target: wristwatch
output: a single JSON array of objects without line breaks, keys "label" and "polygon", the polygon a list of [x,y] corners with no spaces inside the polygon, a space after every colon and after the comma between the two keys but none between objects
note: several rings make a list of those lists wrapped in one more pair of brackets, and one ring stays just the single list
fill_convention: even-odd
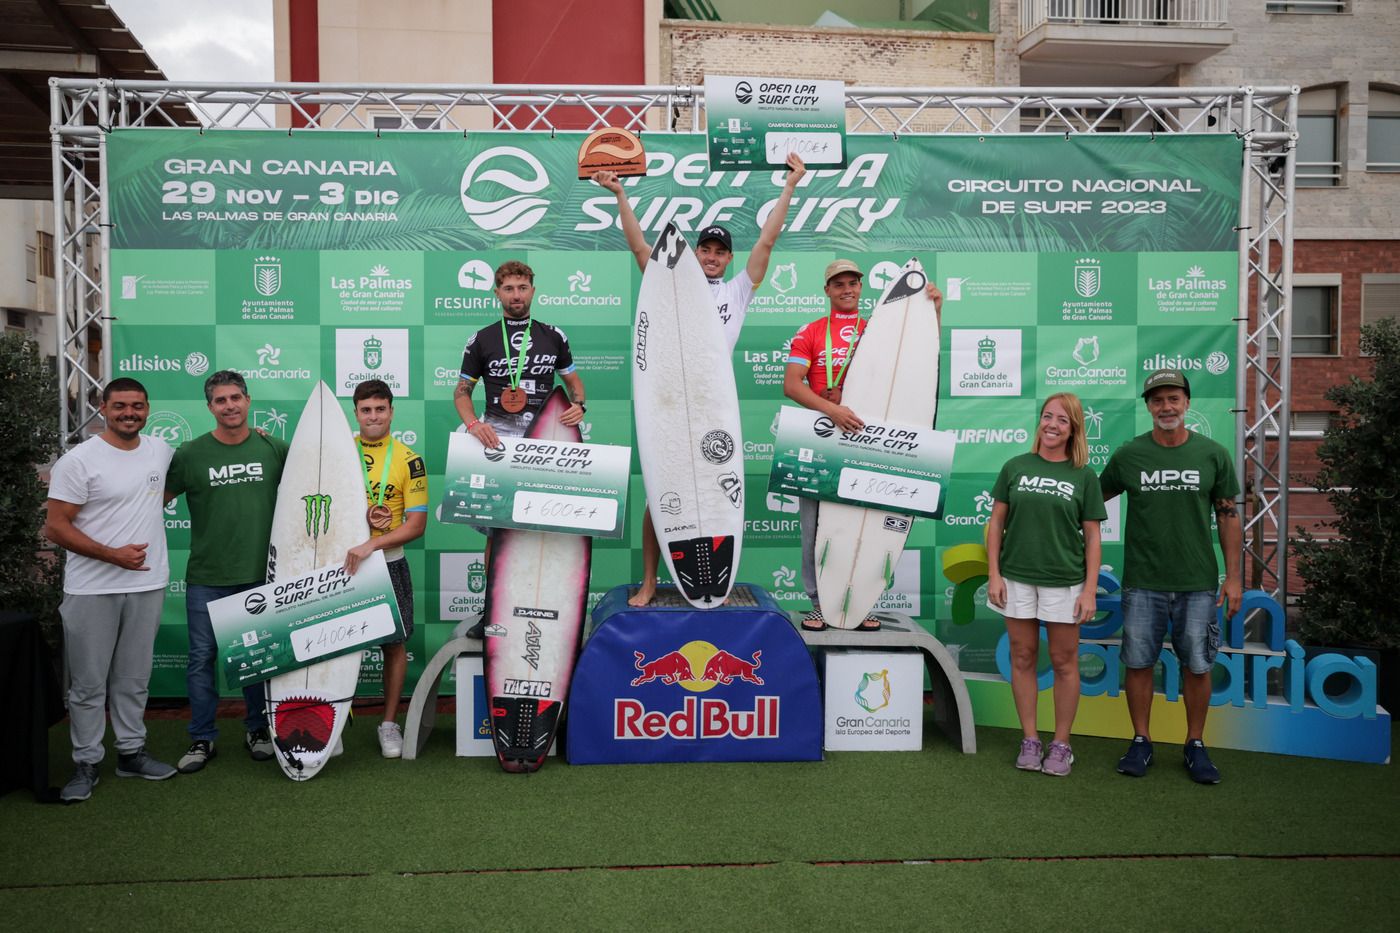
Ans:
[{"label": "wristwatch", "polygon": [[581,410],[586,413],[586,409],[585,400],[581,399],[575,399],[574,404],[578,406]]}]

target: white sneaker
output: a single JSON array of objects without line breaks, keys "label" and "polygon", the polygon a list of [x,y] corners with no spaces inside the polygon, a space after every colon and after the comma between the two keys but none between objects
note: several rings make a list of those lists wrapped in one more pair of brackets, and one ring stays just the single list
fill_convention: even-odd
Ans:
[{"label": "white sneaker", "polygon": [[404,741],[401,730],[396,722],[382,722],[378,728],[378,739],[383,757],[388,758],[400,758],[402,754]]}]

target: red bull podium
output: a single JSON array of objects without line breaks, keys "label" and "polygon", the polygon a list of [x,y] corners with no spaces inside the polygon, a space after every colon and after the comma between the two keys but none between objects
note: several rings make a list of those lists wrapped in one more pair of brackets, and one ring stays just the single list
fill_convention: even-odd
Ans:
[{"label": "red bull podium", "polygon": [[822,706],[816,669],[803,639],[773,599],[758,586],[738,584],[721,608],[694,610],[673,587],[660,587],[651,606],[636,608],[626,605],[631,587],[621,585],[608,592],[593,611],[590,634],[578,662],[568,703],[567,758],[571,764],[634,763],[697,761],[796,761],[821,759],[823,736]]}]

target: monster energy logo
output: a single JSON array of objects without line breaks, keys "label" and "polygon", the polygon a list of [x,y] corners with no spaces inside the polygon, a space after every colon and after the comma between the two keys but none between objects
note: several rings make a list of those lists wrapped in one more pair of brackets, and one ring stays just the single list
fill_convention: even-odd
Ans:
[{"label": "monster energy logo", "polygon": [[308,536],[315,537],[328,532],[329,528],[332,496],[325,494],[312,494],[302,497],[306,507],[306,532]]}]

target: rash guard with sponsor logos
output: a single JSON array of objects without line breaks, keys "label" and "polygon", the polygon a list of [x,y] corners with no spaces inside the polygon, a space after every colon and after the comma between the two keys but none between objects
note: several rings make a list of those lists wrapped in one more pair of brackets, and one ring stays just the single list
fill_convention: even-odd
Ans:
[{"label": "rash guard with sponsor logos", "polygon": [[[473,388],[478,381],[484,381],[486,398],[485,415],[494,423],[513,424],[523,432],[543,405],[554,385],[556,373],[567,374],[575,371],[567,336],[559,328],[530,318],[515,320],[503,318],[511,344],[509,359],[503,340],[501,321],[497,321],[482,328],[470,338],[464,350],[460,375]],[[520,413],[508,413],[500,404],[501,393],[509,387],[522,346],[527,348],[518,386],[527,393],[526,407]]]},{"label": "rash guard with sponsor logos", "polygon": [[191,548],[186,575],[186,583],[214,586],[234,586],[265,581],[267,552],[279,484],[289,445],[279,438],[252,432],[240,445],[223,444],[210,433],[183,444],[173,455],[166,481],[166,492],[173,495],[185,494],[191,518]]},{"label": "rash guard with sponsor logos", "polygon": [[1012,457],[1001,469],[992,491],[993,498],[1009,506],[999,558],[1000,571],[1005,578],[1031,585],[1049,587],[1066,587],[1084,583],[1086,570],[1082,522],[1104,520],[1107,516],[1097,474],[1089,466],[1077,468],[1068,461],[1049,461],[1033,452]]},{"label": "rash guard with sponsor logos", "polygon": [[[383,535],[400,526],[407,512],[426,512],[428,508],[428,488],[424,460],[401,441],[393,440],[388,473],[384,486],[383,504],[391,510],[390,526],[387,530],[371,529],[371,537]],[[357,433],[356,440],[362,453],[369,484],[367,491],[367,504],[371,506],[377,503],[384,464],[382,459],[388,447],[388,439],[365,441]],[[384,550],[385,560],[397,560],[404,556],[403,547],[399,546]]]},{"label": "rash guard with sponsor logos", "polygon": [[1132,439],[1113,453],[1100,479],[1105,500],[1126,492],[1125,536],[1123,585],[1164,592],[1215,591],[1220,581],[1212,531],[1212,504],[1219,499],[1234,499],[1240,490],[1228,451],[1214,440],[1191,432],[1186,443],[1175,447],[1161,446],[1148,432]]},{"label": "rash guard with sponsor logos", "polygon": [[838,385],[844,378],[843,367],[853,338],[863,331],[867,322],[859,316],[859,312],[843,313],[833,312],[828,315],[813,321],[799,329],[791,344],[787,363],[808,366],[806,377],[809,387],[820,395],[828,386],[826,368],[827,328],[830,321],[833,377],[839,372]]}]

